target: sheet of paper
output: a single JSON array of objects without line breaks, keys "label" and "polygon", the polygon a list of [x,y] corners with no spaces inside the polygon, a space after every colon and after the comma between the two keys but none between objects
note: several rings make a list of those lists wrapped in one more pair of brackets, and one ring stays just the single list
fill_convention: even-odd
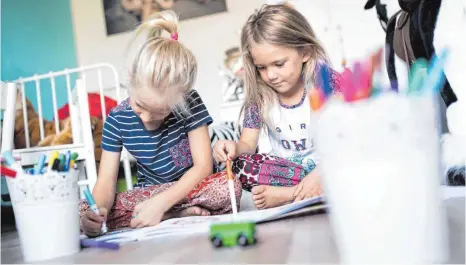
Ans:
[{"label": "sheet of paper", "polygon": [[269,209],[243,212],[239,212],[235,218],[230,214],[210,216],[194,216],[179,218],[168,219],[155,226],[137,229],[127,229],[110,232],[94,240],[118,243],[123,243],[144,240],[157,237],[203,233],[208,233],[211,224],[215,223],[234,222],[259,222],[273,219],[300,209],[322,202],[325,198],[321,197],[317,197],[315,198],[307,199],[299,202]]}]

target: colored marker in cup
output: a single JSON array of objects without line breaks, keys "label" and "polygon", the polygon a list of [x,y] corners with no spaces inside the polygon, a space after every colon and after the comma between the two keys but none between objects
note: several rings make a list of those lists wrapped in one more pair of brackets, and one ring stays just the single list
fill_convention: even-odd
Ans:
[{"label": "colored marker in cup", "polygon": [[7,164],[18,173],[24,173],[24,171],[20,163],[15,160],[13,156],[11,151],[6,151],[2,153],[2,155]]},{"label": "colored marker in cup", "polygon": [[430,66],[428,70],[428,73],[423,83],[422,90],[423,91],[430,93],[438,93],[445,80],[445,77],[443,73],[443,68],[446,58],[447,54],[447,50],[443,50],[440,54],[439,56],[433,56]]},{"label": "colored marker in cup", "polygon": [[322,64],[320,72],[322,81],[322,87],[323,93],[326,99],[332,92],[331,81],[330,70],[326,64]]},{"label": "colored marker in cup", "polygon": [[0,174],[1,176],[5,176],[13,178],[17,177],[16,176],[16,171],[13,170],[6,167],[0,166]]},{"label": "colored marker in cup", "polygon": [[353,74],[351,70],[348,68],[346,68],[342,75],[342,77],[340,81],[340,89],[342,94],[345,101],[346,102],[352,102],[355,91],[355,86],[353,78]]},{"label": "colored marker in cup", "polygon": [[74,152],[71,155],[69,167],[69,170],[74,169],[74,165],[76,160],[78,157],[78,153]]},{"label": "colored marker in cup", "polygon": [[59,154],[59,158],[58,159],[59,163],[58,167],[58,171],[64,171],[65,165],[65,155],[63,154]]},{"label": "colored marker in cup", "polygon": [[317,88],[313,88],[309,90],[309,100],[311,108],[315,111],[321,108],[323,104],[324,98],[325,97],[323,92],[321,89]]},{"label": "colored marker in cup", "polygon": [[48,164],[48,168],[50,172],[51,171],[54,164],[54,161],[58,158],[59,154],[58,151],[54,151],[52,152],[51,152]]},{"label": "colored marker in cup", "polygon": [[421,90],[423,83],[426,77],[427,73],[428,62],[424,58],[420,58],[414,63],[409,74],[409,93],[415,92]]},{"label": "colored marker in cup", "polygon": [[70,168],[71,152],[68,150],[66,153],[65,157],[64,170],[64,171],[68,171],[70,170],[69,166]]},{"label": "colored marker in cup", "polygon": [[38,164],[34,167],[34,174],[41,174],[41,172],[44,166],[46,159],[46,155],[42,155],[39,160]]}]

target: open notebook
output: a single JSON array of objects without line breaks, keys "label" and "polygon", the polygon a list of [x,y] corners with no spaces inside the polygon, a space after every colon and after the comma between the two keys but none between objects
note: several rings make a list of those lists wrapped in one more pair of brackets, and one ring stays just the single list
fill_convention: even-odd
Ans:
[{"label": "open notebook", "polygon": [[193,234],[200,233],[208,233],[210,225],[214,223],[252,221],[250,222],[262,223],[280,219],[295,215],[325,210],[324,197],[315,197],[298,202],[278,207],[262,210],[239,212],[235,219],[231,214],[211,216],[196,216],[168,219],[155,226],[137,229],[127,229],[110,232],[102,236],[93,239],[93,240],[118,243],[123,243],[150,239],[156,237]]}]

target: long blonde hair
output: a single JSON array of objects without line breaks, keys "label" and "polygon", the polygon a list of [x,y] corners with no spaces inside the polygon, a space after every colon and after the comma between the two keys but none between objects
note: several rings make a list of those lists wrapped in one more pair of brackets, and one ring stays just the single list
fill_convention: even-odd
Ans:
[{"label": "long blonde hair", "polygon": [[246,93],[245,97],[245,101],[240,114],[240,117],[246,108],[255,104],[259,108],[262,119],[269,127],[271,125],[269,114],[272,103],[278,101],[278,97],[276,93],[272,88],[265,84],[255,66],[250,51],[251,43],[265,43],[298,49],[303,52],[309,52],[311,57],[303,66],[302,74],[305,86],[315,83],[316,79],[316,67],[319,62],[329,63],[328,57],[321,43],[316,37],[312,28],[304,16],[293,8],[287,5],[264,5],[262,8],[251,15],[243,27],[241,35],[241,45],[244,69],[244,85]]},{"label": "long blonde hair", "polygon": [[[197,73],[197,63],[196,59],[191,51],[178,41],[179,23],[177,15],[172,11],[162,11],[154,14],[150,17],[137,28],[135,37],[139,35],[143,32],[148,32],[147,39],[138,51],[134,59],[130,72],[130,83],[132,88],[144,88],[157,89],[157,92],[166,95],[166,99],[172,99],[176,93],[182,93],[188,95],[194,84]],[[186,100],[184,100],[171,107],[176,113],[190,115],[186,104]],[[164,31],[169,33],[171,37],[161,37]]]}]

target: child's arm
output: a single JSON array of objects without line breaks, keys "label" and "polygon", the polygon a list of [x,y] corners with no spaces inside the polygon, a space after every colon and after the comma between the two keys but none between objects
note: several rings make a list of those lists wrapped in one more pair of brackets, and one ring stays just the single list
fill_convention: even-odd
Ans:
[{"label": "child's arm", "polygon": [[99,172],[96,184],[93,190],[93,195],[95,199],[97,206],[104,207],[109,211],[112,206],[115,198],[116,184],[119,169],[120,157],[123,145],[122,140],[121,132],[119,128],[119,122],[117,119],[117,113],[111,111],[105,121],[102,133],[102,144],[101,142],[102,151],[99,169]]},{"label": "child's arm", "polygon": [[236,152],[235,157],[232,157],[232,159],[241,154],[251,154],[255,153],[257,147],[260,134],[260,129],[258,129],[244,128],[241,133],[240,141],[236,143]]},{"label": "child's arm", "polygon": [[256,105],[253,105],[245,107],[244,112],[243,128],[241,134],[240,140],[236,142],[228,140],[221,140],[216,143],[214,149],[214,157],[217,162],[224,162],[229,159],[233,160],[237,157],[242,154],[254,154],[256,150],[259,139],[261,129],[263,125],[261,115],[259,109]]},{"label": "child's arm", "polygon": [[111,152],[102,150],[102,154],[100,162],[99,172],[96,184],[93,190],[93,196],[95,200],[98,207],[105,207],[108,211],[112,207],[115,197],[116,189],[116,185],[118,174],[119,169],[120,157],[121,152]]},{"label": "child's arm", "polygon": [[240,140],[236,145],[236,152],[231,159],[233,159],[240,155],[245,153],[247,154],[251,154],[255,153],[257,146],[260,134],[261,129],[263,125],[263,123],[259,107],[256,105],[245,106],[244,111],[243,128],[241,134]]}]

